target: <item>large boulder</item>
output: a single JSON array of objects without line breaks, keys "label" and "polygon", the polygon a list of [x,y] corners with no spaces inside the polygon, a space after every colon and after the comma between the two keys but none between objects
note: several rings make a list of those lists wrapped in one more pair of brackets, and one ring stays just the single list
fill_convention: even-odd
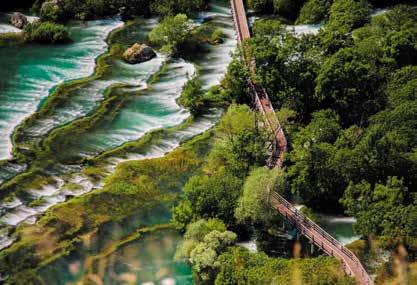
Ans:
[{"label": "large boulder", "polygon": [[150,47],[145,44],[141,44],[135,43],[134,45],[126,50],[123,55],[123,59],[127,62],[131,64],[134,64],[144,62],[152,59],[153,58],[157,56],[157,54]]},{"label": "large boulder", "polygon": [[16,12],[12,14],[10,18],[10,23],[14,26],[19,29],[23,29],[28,23],[28,18],[27,20],[26,16],[19,12]]}]

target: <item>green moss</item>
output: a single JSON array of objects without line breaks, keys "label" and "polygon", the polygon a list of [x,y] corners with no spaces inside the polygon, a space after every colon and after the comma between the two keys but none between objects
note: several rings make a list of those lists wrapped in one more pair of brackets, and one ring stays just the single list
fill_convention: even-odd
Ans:
[{"label": "green moss", "polygon": [[29,207],[38,207],[44,205],[46,201],[44,199],[40,198],[38,199],[36,199],[32,201],[29,203]]},{"label": "green moss", "polygon": [[24,42],[24,34],[22,33],[3,33],[1,34],[0,35],[0,46],[4,45],[8,45],[22,43]]},{"label": "green moss", "polygon": [[[158,207],[163,207],[168,211],[176,199],[177,195],[191,175],[196,174],[203,165],[205,156],[211,147],[212,132],[208,132],[185,143],[174,151],[164,157],[138,161],[131,161],[120,164],[113,175],[109,176],[105,181],[104,187],[100,190],[78,197],[49,209],[41,219],[34,225],[23,225],[18,227],[15,234],[17,241],[9,248],[0,253],[0,273],[6,273],[10,275],[10,280],[29,280],[40,267],[50,263],[59,257],[67,254],[74,249],[81,240],[82,236],[97,231],[100,226],[111,221],[120,221],[130,216],[138,211],[144,215]],[[135,238],[135,232],[131,237],[124,240],[123,243],[129,242]],[[141,234],[140,229],[136,236]]]}]

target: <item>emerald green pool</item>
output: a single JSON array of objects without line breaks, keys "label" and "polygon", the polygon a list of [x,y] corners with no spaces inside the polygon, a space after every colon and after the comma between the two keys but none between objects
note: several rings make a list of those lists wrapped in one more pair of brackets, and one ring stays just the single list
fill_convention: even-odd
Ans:
[{"label": "emerald green pool", "polygon": [[[50,183],[22,191],[17,195],[12,192],[0,199],[0,250],[9,246],[14,242],[13,229],[23,223],[35,223],[39,215],[46,212],[52,206],[101,187],[103,181],[93,181],[82,173],[84,165],[72,162],[84,158],[92,158],[129,142],[137,140],[154,130],[171,128],[184,122],[189,116],[189,112],[177,105],[176,100],[179,96],[183,85],[198,67],[206,89],[219,83],[230,61],[235,44],[232,20],[227,1],[212,1],[211,11],[201,14],[198,20],[209,21],[222,28],[227,37],[225,43],[217,46],[207,46],[199,53],[188,58],[169,58],[159,53],[157,58],[143,64],[129,65],[114,57],[107,58],[104,74],[97,75],[96,59],[108,51],[107,35],[124,24],[118,18],[84,23],[76,22],[70,24],[72,43],[67,45],[49,46],[29,44],[0,47],[0,138],[0,185],[26,170],[34,161],[21,165],[12,159],[12,135],[18,133],[19,152],[40,145],[53,133],[59,131],[64,145],[57,139],[52,139],[52,143],[64,150],[50,156],[57,163],[39,170],[44,175],[49,176]],[[180,240],[179,233],[171,229],[158,230],[116,248],[113,252],[96,259],[94,255],[101,255],[106,246],[137,229],[124,224],[105,226],[96,237],[102,247],[92,249],[81,244],[70,256],[61,259],[40,271],[40,277],[48,284],[69,284],[90,279],[94,281],[100,280],[106,284],[192,284],[190,267],[186,263],[173,260],[176,245]],[[172,150],[182,142],[208,129],[218,121],[221,112],[214,110],[182,128],[169,133],[164,140],[148,145],[145,152],[126,154],[122,157],[107,157],[108,170],[112,171],[120,161],[158,157]],[[156,23],[156,19],[141,19],[136,30],[129,33],[138,41],[146,41],[147,34]],[[45,103],[64,84],[71,87],[69,93],[47,112],[34,113],[44,110]],[[171,214],[167,211],[163,213],[154,213],[149,220],[149,226],[168,222]],[[66,131],[66,127],[82,120],[92,120],[85,132]],[[111,95],[119,102],[102,114],[97,114]],[[78,189],[68,189],[67,183],[78,185]],[[150,82],[150,77],[161,71],[159,75]],[[30,204],[36,200],[42,200],[41,204]],[[78,85],[78,79],[87,79]],[[28,118],[27,124],[21,124]]]}]

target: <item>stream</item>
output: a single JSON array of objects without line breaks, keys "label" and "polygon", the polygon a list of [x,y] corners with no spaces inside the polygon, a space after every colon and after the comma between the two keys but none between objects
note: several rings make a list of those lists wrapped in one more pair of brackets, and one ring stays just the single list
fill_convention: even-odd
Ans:
[{"label": "stream", "polygon": [[[107,58],[105,71],[97,77],[97,58],[108,51],[107,36],[124,24],[118,18],[95,21],[70,23],[72,43],[65,45],[47,46],[32,44],[0,47],[0,60],[5,68],[0,69],[0,167],[0,184],[6,182],[20,173],[24,173],[29,166],[16,163],[13,159],[11,137],[16,130],[19,134],[19,148],[24,150],[29,141],[33,145],[41,144],[53,132],[59,131],[79,120],[93,118],[108,97],[113,95],[119,100],[116,109],[105,113],[99,120],[92,120],[87,132],[80,133],[62,132],[62,137],[69,142],[53,166],[41,170],[42,174],[48,176],[48,183],[6,195],[0,200],[0,250],[9,246],[14,242],[13,232],[15,227],[22,223],[34,224],[40,214],[44,213],[52,206],[102,187],[104,177],[97,182],[82,173],[84,165],[65,162],[67,158],[92,159],[103,153],[137,140],[156,129],[168,129],[181,125],[190,115],[188,111],[179,106],[176,102],[186,81],[199,68],[200,77],[206,90],[219,83],[225,72],[235,45],[232,19],[227,1],[212,1],[210,10],[200,14],[197,22],[208,21],[221,28],[225,35],[225,43],[215,46],[205,45],[202,51],[187,58],[170,59],[161,54],[153,60],[137,65],[130,65],[113,57]],[[173,262],[173,255],[180,236],[175,230],[164,229],[139,240],[122,246],[107,257],[111,261],[100,277],[107,285],[135,280],[134,284],[191,284],[191,274],[189,266],[183,262]],[[147,145],[145,152],[108,155],[102,162],[107,170],[106,176],[112,173],[120,162],[160,157],[176,148],[184,141],[209,129],[220,119],[221,111],[213,109],[199,118],[165,135],[164,139]],[[86,260],[90,258],[79,248],[71,258],[62,258],[42,271],[42,277],[50,284],[73,282],[82,279]],[[69,88],[65,97],[48,112],[40,112],[50,96],[64,85]],[[157,19],[140,19],[139,29],[135,32],[136,41],[142,41],[157,23]],[[170,218],[169,212],[154,212],[151,224],[167,223]],[[103,243],[109,242],[116,234],[114,230],[126,225],[112,225],[112,234],[99,236]],[[0,32],[19,32],[3,22],[0,26]],[[158,76],[150,81],[151,77],[159,72]],[[55,144],[61,146],[60,140]]]}]

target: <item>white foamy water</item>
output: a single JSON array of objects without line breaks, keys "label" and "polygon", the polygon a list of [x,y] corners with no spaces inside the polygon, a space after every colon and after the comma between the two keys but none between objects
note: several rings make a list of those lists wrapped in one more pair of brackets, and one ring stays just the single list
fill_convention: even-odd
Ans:
[{"label": "white foamy water", "polygon": [[0,229],[0,250],[1,250],[8,247],[9,246],[14,242],[14,239],[9,236],[9,230],[6,228],[2,228],[4,229]]},{"label": "white foamy water", "polygon": [[354,232],[353,226],[356,221],[353,217],[331,216],[324,215],[320,215],[322,227],[344,245],[350,244],[361,237]]},{"label": "white foamy water", "polygon": [[[180,95],[183,87],[187,80],[187,74],[193,74],[195,70],[194,65],[181,60],[170,60],[166,66],[166,72],[160,76],[159,80],[152,85],[149,90],[143,91],[143,94],[136,96],[132,94],[133,99],[126,102],[116,116],[108,122],[103,122],[89,132],[80,136],[77,140],[77,145],[67,151],[72,153],[86,157],[97,155],[98,153],[118,146],[126,142],[138,139],[151,130],[177,125],[189,116],[189,112],[177,105],[176,100]],[[163,60],[159,58],[157,67],[162,66]],[[130,95],[129,89],[125,89]]]},{"label": "white foamy water", "polygon": [[287,32],[288,31],[292,33],[296,36],[311,35],[317,35],[320,30],[322,26],[322,23],[318,24],[314,24],[298,25],[286,25]]},{"label": "white foamy water", "polygon": [[237,243],[237,245],[245,248],[249,250],[249,251],[254,253],[258,251],[257,246],[255,241],[246,241],[248,242],[243,242]]},{"label": "white foamy water", "polygon": [[3,162],[1,166],[0,164],[0,184],[12,177],[18,173],[24,171],[27,167],[27,165],[23,164],[19,164],[11,162]]},{"label": "white foamy water", "polygon": [[86,115],[99,105],[104,98],[106,90],[115,84],[124,84],[146,86],[146,82],[150,76],[159,70],[166,59],[162,54],[155,58],[142,64],[134,65],[127,64],[121,61],[116,61],[113,68],[116,74],[108,79],[93,80],[72,93],[71,98],[64,105],[54,109],[52,114],[48,114],[48,116],[37,120],[28,128],[25,130],[25,134],[32,137],[39,137],[44,135],[49,131],[54,128],[72,121],[78,118]]},{"label": "white foamy water", "polygon": [[0,34],[5,33],[17,33],[21,32],[21,30],[9,24],[5,23],[0,23]]},{"label": "white foamy water", "polygon": [[[22,32],[22,30],[15,27],[9,23],[9,17],[12,15],[8,14],[4,14],[0,12],[0,34],[3,33],[17,33]],[[32,23],[40,18],[37,17],[35,16],[26,16],[27,19],[29,23]]]},{"label": "white foamy water", "polygon": [[213,3],[211,4],[211,12],[200,13],[200,18],[205,19],[209,22],[214,24],[222,30],[225,36],[223,43],[215,46],[207,46],[207,48],[210,52],[201,55],[196,61],[200,68],[200,78],[203,83],[203,88],[207,89],[212,86],[219,84],[226,72],[228,65],[232,59],[232,53],[236,46],[235,33],[232,15],[229,8]]},{"label": "white foamy water", "polygon": [[10,64],[13,69],[1,71],[1,75],[7,77],[7,82],[0,86],[0,116],[1,120],[0,129],[0,160],[10,158],[12,146],[10,137],[15,127],[27,116],[36,111],[41,100],[48,96],[54,86],[64,81],[84,77],[92,73],[95,66],[95,58],[107,50],[106,37],[110,31],[122,25],[122,21],[116,20],[91,21],[82,25],[75,25],[70,29],[75,42],[64,46],[50,46],[28,45],[16,47],[4,47],[0,49],[0,59],[3,64]]},{"label": "white foamy water", "polygon": [[[192,75],[195,71],[194,64],[182,60],[177,60],[168,62],[167,73],[163,75],[140,96],[134,96],[133,102],[129,102],[108,126],[103,127],[99,126],[92,130],[90,145],[93,151],[88,151],[88,140],[84,141],[87,148],[84,155],[95,155],[97,151],[105,150],[139,138],[150,130],[177,125],[189,116],[189,112],[178,106],[176,102],[187,79],[187,74]],[[32,198],[27,201],[11,203],[9,208],[3,206],[0,216],[0,223],[3,228],[12,228],[23,222],[34,224],[38,216],[54,205],[62,202],[72,196],[82,195],[103,186],[103,180],[97,181],[80,173],[77,167],[62,166],[61,169],[67,169],[66,173],[54,177],[55,183],[27,191],[27,195]],[[108,159],[107,174],[112,173],[117,165],[124,161],[145,159],[161,157],[178,147],[181,142],[205,131],[214,125],[219,119],[221,112],[213,110],[213,112],[195,120],[192,124],[175,132],[167,134],[167,138],[150,146],[145,154],[130,153],[121,157],[113,157]],[[95,80],[86,87],[91,87],[80,90],[80,94],[103,94],[106,88],[115,83],[123,83],[127,84],[126,90],[142,92],[146,87],[146,81],[152,73],[156,72],[166,59],[159,55],[156,59],[147,63],[136,65],[128,65],[122,62],[113,62],[114,70],[109,80]],[[234,34],[229,9],[218,7],[225,15],[212,14],[213,21],[223,22],[224,30],[227,36],[224,44],[210,48],[201,64],[203,68],[201,74],[206,89],[212,84],[217,84],[223,75],[231,58],[230,54],[235,45]],[[31,130],[35,136],[47,131],[59,121],[52,116],[38,121]],[[67,108],[68,105],[56,115],[80,116],[81,107]],[[44,69],[45,74],[50,78],[59,77],[59,69],[51,69],[50,73]],[[61,59],[60,64],[71,64],[66,59]],[[28,81],[27,86],[32,86],[34,82]],[[30,204],[30,200],[36,200],[37,203]],[[27,100],[25,104],[30,104],[32,100]],[[76,173],[68,173],[72,168]]]},{"label": "white foamy water", "polygon": [[[20,199],[14,197],[8,202],[3,202],[0,207],[1,211],[0,216],[0,250],[10,245],[15,240],[9,234],[9,229],[14,227],[23,222],[30,224],[34,224],[38,216],[46,211],[53,206],[66,200],[70,197],[80,196],[103,186],[103,178],[99,181],[94,181],[89,177],[76,172],[72,174],[66,174],[61,177],[54,177],[56,182],[53,184],[46,185],[38,189],[29,190],[28,193],[34,199],[42,199],[42,204],[38,206],[31,206],[24,205]],[[205,131],[212,127],[218,120],[223,112],[216,110],[212,110],[212,112],[199,118],[190,125],[179,131],[172,134],[170,138],[160,142],[151,146],[149,151],[144,154],[129,153],[123,158],[112,157],[107,160],[108,165],[106,168],[108,171],[107,175],[112,174],[119,163],[131,160],[139,160],[156,158],[161,157],[178,147],[181,142]]]}]

